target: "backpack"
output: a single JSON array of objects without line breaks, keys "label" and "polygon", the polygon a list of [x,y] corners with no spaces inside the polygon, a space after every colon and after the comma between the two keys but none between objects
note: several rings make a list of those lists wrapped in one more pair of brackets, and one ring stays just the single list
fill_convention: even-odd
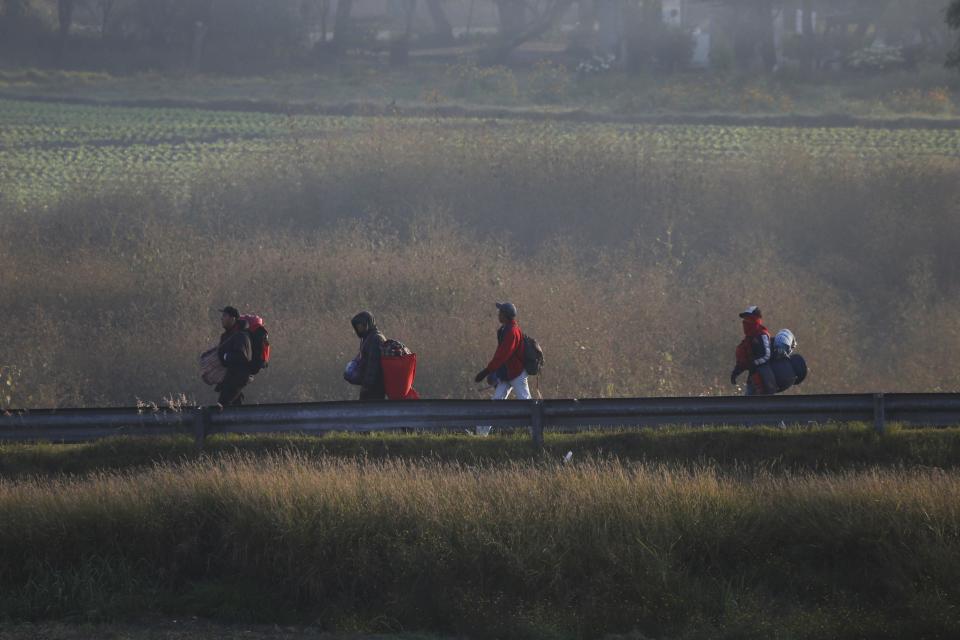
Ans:
[{"label": "backpack", "polygon": [[264,325],[263,320],[260,316],[252,315],[246,315],[241,318],[247,323],[247,330],[250,336],[252,355],[250,366],[250,374],[255,375],[268,366],[270,361],[271,351],[269,340],[268,331]]},{"label": "backpack", "polygon": [[789,360],[796,375],[796,385],[802,384],[806,379],[808,374],[808,369],[806,361],[803,357],[798,354],[794,354]]},{"label": "backpack", "polygon": [[528,375],[535,376],[540,373],[544,365],[544,356],[542,348],[534,338],[523,333],[523,361],[524,369]]},{"label": "backpack", "polygon": [[795,351],[797,347],[797,342],[793,333],[788,329],[782,329],[776,335],[773,340],[772,349],[772,355],[776,358],[789,358]]}]

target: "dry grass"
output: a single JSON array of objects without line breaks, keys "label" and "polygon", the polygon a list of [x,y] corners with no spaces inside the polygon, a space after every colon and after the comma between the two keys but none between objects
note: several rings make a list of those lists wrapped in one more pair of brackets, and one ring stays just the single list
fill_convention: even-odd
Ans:
[{"label": "dry grass", "polygon": [[874,468],[937,468],[952,470],[960,468],[960,428],[929,429],[904,429],[890,426],[882,436],[865,425],[776,428],[671,428],[621,431],[609,430],[569,434],[547,432],[543,451],[536,449],[525,431],[480,438],[462,433],[430,434],[328,434],[322,437],[301,435],[215,436],[208,439],[203,452],[198,452],[191,437],[153,438],[120,437],[76,445],[0,443],[0,476],[9,479],[62,475],[82,476],[105,471],[135,471],[168,464],[241,455],[294,453],[308,457],[333,457],[359,461],[399,460],[459,463],[487,466],[559,460],[571,452],[574,460],[616,460],[691,467],[708,465],[727,470],[761,468],[772,473],[833,473]]},{"label": "dry grass", "polygon": [[406,342],[420,354],[418,386],[427,397],[477,397],[470,380],[494,348],[492,300],[511,299],[520,305],[523,326],[544,344],[549,362],[541,386],[548,396],[696,395],[732,392],[726,381],[739,331],[736,311],[752,301],[765,308],[772,328],[792,327],[813,370],[805,391],[957,390],[960,330],[945,320],[958,312],[960,161],[936,157],[903,163],[894,157],[816,159],[790,147],[765,157],[721,160],[651,151],[595,129],[555,136],[501,136],[494,124],[449,132],[441,125],[397,129],[386,121],[373,131],[315,141],[210,173],[184,192],[153,182],[123,183],[96,193],[72,192],[53,208],[3,211],[0,217],[0,289],[8,328],[2,364],[18,367],[14,405],[125,404],[186,392],[193,397],[211,398],[196,379],[195,356],[217,336],[216,306],[230,302],[266,316],[275,348],[275,364],[250,389],[257,402],[344,398],[351,394],[339,375],[356,347],[347,319],[364,307],[378,315],[387,334]]},{"label": "dry grass", "polygon": [[564,466],[548,463],[490,468],[455,464],[348,461],[287,454],[274,457],[238,457],[155,468],[144,473],[0,483],[0,585],[5,590],[1,613],[16,617],[76,615],[91,618],[160,611],[267,620],[312,620],[324,628],[344,630],[427,630],[484,635],[592,637],[635,630],[657,637],[904,637],[948,638],[958,623],[956,580],[960,567],[960,477],[955,472],[870,470],[825,476],[743,472],[731,475],[710,467],[690,469],[611,462]]}]

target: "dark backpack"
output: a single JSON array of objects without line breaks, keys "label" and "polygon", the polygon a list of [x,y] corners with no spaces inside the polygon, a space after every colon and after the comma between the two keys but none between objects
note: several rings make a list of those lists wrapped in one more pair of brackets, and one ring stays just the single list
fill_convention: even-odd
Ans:
[{"label": "dark backpack", "polygon": [[247,323],[251,344],[252,357],[249,368],[252,375],[255,375],[268,366],[270,361],[271,351],[268,332],[263,323],[263,319],[256,316],[242,316]]},{"label": "dark backpack", "polygon": [[523,333],[523,361],[524,369],[528,375],[534,376],[539,374],[544,365],[544,357],[542,348],[534,338]]}]

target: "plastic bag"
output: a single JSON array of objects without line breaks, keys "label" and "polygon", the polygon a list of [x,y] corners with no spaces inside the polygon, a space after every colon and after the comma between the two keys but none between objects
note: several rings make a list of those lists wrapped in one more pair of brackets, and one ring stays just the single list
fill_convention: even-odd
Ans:
[{"label": "plastic bag", "polygon": [[381,363],[384,380],[384,386],[388,399],[395,400],[417,399],[419,396],[413,388],[416,374],[417,360],[416,354],[411,354],[396,356],[381,356]]}]

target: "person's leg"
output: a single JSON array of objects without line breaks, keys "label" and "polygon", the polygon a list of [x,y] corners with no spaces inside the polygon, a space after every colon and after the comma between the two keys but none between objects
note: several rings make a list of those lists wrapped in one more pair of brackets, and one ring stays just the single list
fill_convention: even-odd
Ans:
[{"label": "person's leg", "polygon": [[497,401],[502,400],[506,400],[509,396],[511,392],[512,388],[511,383],[504,381],[500,381],[497,386],[494,393],[493,400]]},{"label": "person's leg", "polygon": [[510,381],[510,385],[514,391],[517,399],[522,400],[530,400],[532,396],[529,389],[528,380],[528,374],[524,371],[516,378]]},{"label": "person's leg", "polygon": [[248,376],[246,372],[231,370],[227,374],[221,386],[221,391],[217,401],[223,407],[240,405],[243,401],[243,395],[242,391],[248,381]]},{"label": "person's leg", "polygon": [[386,399],[385,392],[381,389],[373,389],[361,388],[359,395],[359,401],[383,401]]},{"label": "person's leg", "polygon": [[[492,400],[497,401],[506,400],[512,389],[510,383],[501,381],[497,384]],[[476,426],[475,431],[476,435],[485,436],[489,435],[492,429],[492,426]]]}]

